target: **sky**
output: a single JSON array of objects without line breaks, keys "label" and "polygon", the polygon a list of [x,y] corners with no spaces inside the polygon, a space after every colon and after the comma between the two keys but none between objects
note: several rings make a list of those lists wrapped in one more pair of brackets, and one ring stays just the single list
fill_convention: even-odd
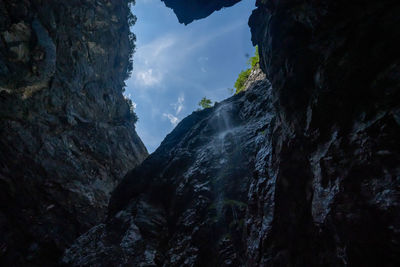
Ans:
[{"label": "sky", "polygon": [[134,104],[136,113],[139,119],[135,129],[150,153],[154,151],[165,137],[184,118],[199,108],[198,103],[203,97],[219,102],[233,95],[230,91],[240,71],[247,68],[246,63],[249,55],[253,55],[255,50],[251,43],[250,30],[247,23],[255,2],[254,0],[244,0],[232,7],[216,12],[204,19],[193,22],[186,26],[179,23],[171,8],[167,8],[161,0],[136,0],[136,5],[132,7],[132,11],[137,17],[137,22],[131,29],[137,36],[132,75],[126,82],[125,96],[131,98]]}]

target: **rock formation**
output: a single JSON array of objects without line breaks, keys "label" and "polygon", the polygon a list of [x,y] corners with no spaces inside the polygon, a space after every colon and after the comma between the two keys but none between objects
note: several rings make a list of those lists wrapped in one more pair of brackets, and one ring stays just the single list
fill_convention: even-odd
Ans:
[{"label": "rock formation", "polygon": [[242,0],[162,0],[166,6],[172,8],[176,15],[180,23],[188,24],[195,20],[201,19],[207,17],[215,11],[219,10],[225,7],[230,7]]},{"label": "rock formation", "polygon": [[243,89],[244,87],[243,91],[245,91],[252,87],[253,83],[254,83],[257,81],[263,80],[266,79],[266,75],[265,74],[261,69],[258,63],[256,66],[252,68],[248,77],[244,84]]},{"label": "rock formation", "polygon": [[[106,222],[93,228],[78,239],[72,247],[66,251],[63,261],[73,266],[207,266],[398,266],[400,262],[400,141],[400,61],[399,2],[390,0],[349,2],[342,0],[307,1],[303,0],[259,0],[249,22],[254,45],[259,45],[262,69],[269,79],[253,83],[248,90],[218,104],[212,108],[197,112],[184,119],[166,138],[158,149],[139,166],[129,173],[113,193]],[[181,22],[186,23],[199,17],[197,12],[181,14],[184,4],[170,1]],[[207,8],[199,1],[191,9]]]},{"label": "rock formation", "polygon": [[[73,265],[94,266],[103,263],[107,266],[113,263],[117,265],[136,266],[144,265],[149,266],[161,265],[170,266],[222,266],[225,261],[237,265],[242,262],[246,245],[242,242],[248,199],[248,188],[252,180],[255,165],[263,160],[267,151],[262,147],[269,134],[265,126],[270,124],[273,117],[270,113],[272,109],[272,103],[268,91],[270,87],[267,80],[255,82],[248,90],[210,108],[196,112],[183,120],[152,155],[147,158],[141,166],[130,172],[114,192],[110,208],[110,219],[107,224],[98,226],[78,239],[77,243],[66,252],[65,261]],[[106,260],[102,255],[109,255]]]},{"label": "rock formation", "polygon": [[118,0],[48,1],[30,0],[0,0],[0,210],[0,266],[54,266],[65,249],[81,234],[104,219],[110,193],[127,171],[139,164],[147,155],[146,149],[135,132],[135,115],[122,93],[129,66],[129,59],[132,49],[133,36],[129,34],[128,18],[129,12],[126,1]]},{"label": "rock formation", "polygon": [[[400,32],[396,25],[400,22],[400,6],[398,2],[387,0],[377,2],[365,1],[352,2],[323,0],[319,1],[257,1],[258,8],[254,11],[249,21],[253,42],[259,45],[261,65],[272,85],[272,96],[274,100],[276,125],[271,138],[272,162],[267,167],[270,173],[266,179],[275,179],[273,205],[266,191],[253,194],[258,203],[254,210],[248,209],[249,227],[246,239],[249,244],[259,244],[248,250],[246,256],[251,265],[285,266],[396,266],[400,264],[399,250],[400,208],[400,144],[399,140],[400,126],[400,50]],[[266,223],[263,211],[273,208],[272,221]]]},{"label": "rock formation", "polygon": [[[167,136],[158,149],[140,165],[129,172],[111,195],[107,219],[82,235],[64,253],[62,263],[68,266],[400,266],[400,41],[400,4],[394,0],[369,1],[321,0],[256,0],[257,8],[249,19],[253,43],[259,47],[261,67],[267,78],[253,81],[246,90],[210,108],[195,112],[186,118]],[[129,121],[120,90],[127,62],[127,24],[119,19],[128,16],[120,1],[86,1],[46,6],[42,11],[39,1],[35,2],[36,15],[28,19],[3,19],[1,51],[12,50],[14,58],[0,61],[2,73],[12,72],[12,68],[20,70],[14,78],[1,80],[2,121],[1,144],[1,203],[0,224],[2,236],[12,247],[0,247],[0,257],[9,263],[24,253],[21,262],[47,266],[71,240],[101,217],[93,207],[95,203],[105,203],[97,193],[112,190],[99,177],[118,179],[125,169],[136,164],[144,153],[127,153],[141,147]],[[188,23],[238,1],[165,1],[183,23]],[[14,13],[17,18],[29,16],[22,3]],[[1,12],[7,15],[16,3],[0,5]],[[108,57],[93,56],[107,51]],[[88,133],[97,134],[94,138],[85,137]],[[122,40],[114,35],[123,32]]]}]

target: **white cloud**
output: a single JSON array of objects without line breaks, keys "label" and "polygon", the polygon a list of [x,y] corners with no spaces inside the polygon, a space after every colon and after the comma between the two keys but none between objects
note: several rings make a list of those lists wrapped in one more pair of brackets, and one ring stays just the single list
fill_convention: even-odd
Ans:
[{"label": "white cloud", "polygon": [[158,73],[154,73],[152,68],[149,69],[136,72],[136,80],[141,84],[145,86],[153,86],[161,82],[161,75]]},{"label": "white cloud", "polygon": [[144,60],[141,61],[147,64],[151,62],[157,62],[160,58],[158,57],[163,56],[168,56],[169,54],[167,51],[176,44],[178,40],[177,41],[178,37],[174,35],[176,34],[167,34],[165,35],[155,39],[152,41],[142,46],[138,46],[137,53],[135,56],[139,57]]},{"label": "white cloud", "polygon": [[169,119],[171,124],[175,126],[179,123],[179,119],[173,115],[169,113],[163,113],[163,116],[168,118]]},{"label": "white cloud", "polygon": [[177,115],[183,110],[184,106],[183,104],[185,99],[184,100],[184,95],[182,94],[183,95],[179,96],[176,103],[170,105],[174,107],[176,114]]},{"label": "white cloud", "polygon": [[[193,31],[184,31],[177,33],[167,33],[143,45],[138,43],[134,61],[135,63],[134,72],[136,85],[136,89],[141,90],[155,89],[160,90],[163,84],[164,77],[171,79],[170,73],[183,73],[181,66],[185,66],[185,62],[187,62],[189,57],[194,54],[194,50],[204,47],[209,43],[225,34],[229,33],[246,24],[242,22],[238,22],[226,27],[219,27],[211,31],[206,35],[196,36]],[[208,56],[199,56],[197,60],[201,72],[206,73],[209,60]],[[177,78],[175,74],[174,79]]]},{"label": "white cloud", "polygon": [[153,41],[142,46],[138,45],[137,50],[134,61],[135,65],[133,72],[135,76],[136,87],[138,88],[145,87],[146,89],[149,87],[153,87],[160,84],[168,72],[168,67],[172,61],[171,54],[171,50],[175,45],[177,41],[176,36],[171,35],[167,35],[158,38]]}]

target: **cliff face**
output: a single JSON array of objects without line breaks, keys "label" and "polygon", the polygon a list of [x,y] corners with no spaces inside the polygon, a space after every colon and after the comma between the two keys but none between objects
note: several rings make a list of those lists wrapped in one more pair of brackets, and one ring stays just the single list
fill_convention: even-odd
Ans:
[{"label": "cliff face", "polygon": [[272,103],[269,92],[271,88],[266,79],[255,82],[245,93],[241,93],[208,109],[196,112],[184,119],[162,143],[159,148],[144,161],[142,165],[129,173],[114,192],[110,206],[109,222],[98,226],[79,238],[72,248],[68,249],[64,259],[67,263],[76,266],[116,265],[135,266],[238,266],[244,263],[244,255],[247,248],[242,239],[245,228],[249,186],[254,178],[255,166],[259,169],[263,169],[263,162],[268,153],[268,139],[271,129],[266,127],[272,123]]},{"label": "cliff face", "polygon": [[[400,33],[398,29],[400,6],[397,1],[353,1],[257,1],[258,8],[253,12],[249,22],[254,43],[259,45],[261,65],[272,85],[272,96],[274,100],[276,124],[271,140],[272,161],[265,168],[271,173],[265,177],[274,180],[274,198],[269,198],[269,192],[258,191],[253,195],[258,202],[254,209],[248,209],[249,231],[247,235],[247,243],[256,245],[249,248],[247,256],[251,264],[278,266],[284,265],[313,266],[396,266],[400,264],[399,250],[400,208],[400,119],[400,50]],[[273,219],[265,223],[264,211],[273,209]]]},{"label": "cliff face", "polygon": [[147,155],[146,149],[135,132],[134,120],[135,116],[122,94],[133,42],[129,40],[128,11],[127,3],[121,0],[23,1],[2,0],[0,4],[0,203],[0,266],[51,266],[57,261],[65,247],[69,246],[76,237],[103,219],[110,193],[127,171],[140,163]]},{"label": "cliff face", "polygon": [[257,81],[258,81],[266,79],[266,76],[259,66],[259,64],[258,64],[252,68],[250,74],[244,84],[243,89],[244,87],[243,91],[245,91],[252,87],[253,83],[254,83]]},{"label": "cliff face", "polygon": [[215,11],[219,10],[225,7],[230,7],[242,0],[160,0],[164,2],[167,7],[172,8],[176,15],[180,23],[188,24],[195,20],[201,19],[207,17]]},{"label": "cliff face", "polygon": [[[182,121],[154,153],[139,166],[128,174],[114,192],[110,203],[108,220],[79,238],[64,256],[64,261],[75,266],[107,265],[113,264],[127,266],[398,266],[400,262],[400,208],[400,142],[400,108],[399,104],[400,42],[399,20],[400,6],[397,1],[341,1],[259,0],[250,20],[254,44],[259,46],[262,68],[269,80],[256,81],[245,91],[209,109],[194,113]],[[185,22],[198,17],[197,12],[186,14]],[[179,10],[183,7],[176,2],[173,9]]]},{"label": "cliff face", "polygon": [[[249,81],[247,90],[211,108],[196,112],[182,121],[154,153],[139,166],[128,173],[112,194],[107,220],[86,232],[64,253],[63,263],[75,266],[400,266],[400,260],[400,146],[398,140],[400,133],[400,58],[399,3],[395,1],[345,1],[261,0],[250,18],[253,42],[259,46],[261,68],[268,78]],[[109,195],[126,171],[140,163],[147,153],[134,131],[133,114],[122,94],[123,81],[126,76],[130,50],[127,21],[128,9],[123,1],[0,1],[0,124],[0,266],[50,266],[56,263],[64,250],[79,235],[104,218],[104,209]],[[190,6],[180,2],[164,0],[185,24],[238,1],[190,1]]]}]

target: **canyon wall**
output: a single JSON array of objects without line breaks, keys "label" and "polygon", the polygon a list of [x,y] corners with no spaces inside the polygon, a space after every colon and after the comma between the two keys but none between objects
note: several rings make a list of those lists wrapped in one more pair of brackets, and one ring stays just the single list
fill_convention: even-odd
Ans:
[{"label": "canyon wall", "polygon": [[[398,266],[400,262],[400,154],[400,93],[400,36],[399,23],[400,5],[397,1],[289,0],[259,0],[249,22],[253,43],[259,46],[262,69],[268,78],[255,82],[245,91],[208,109],[196,112],[186,118],[165,138],[160,147],[139,166],[129,173],[113,193],[106,222],[95,227],[80,237],[64,256],[64,262],[74,266],[112,265],[131,266]],[[170,2],[181,23],[199,18],[198,12],[181,14],[186,5],[180,1]],[[210,13],[222,6],[225,1],[213,1],[218,8],[212,7],[206,11]],[[208,6],[196,1],[191,8],[199,10]]]},{"label": "canyon wall", "polygon": [[142,162],[148,153],[135,131],[134,125],[136,118],[131,105],[123,96],[124,83],[130,69],[130,57],[134,48],[134,36],[129,31],[128,20],[133,21],[126,1],[118,0],[49,1],[33,0],[0,0],[0,216],[0,266],[55,266],[66,247],[81,234],[104,219],[110,194],[126,172]]},{"label": "canyon wall", "polygon": [[400,176],[400,112],[400,50],[400,32],[397,26],[400,21],[400,4],[395,1],[326,1],[257,1],[258,8],[254,11],[249,21],[253,43],[259,45],[261,65],[272,85],[276,122],[278,126],[271,137],[272,160],[267,167],[274,179],[273,218],[266,229],[264,211],[271,201],[266,192],[257,191],[253,197],[259,201],[253,209],[248,209],[249,227],[247,242],[260,244],[246,252],[251,264],[278,266],[397,266],[400,262],[399,252],[400,204],[399,194]]},{"label": "canyon wall", "polygon": [[[253,44],[259,47],[261,68],[267,77],[253,77],[246,90],[210,108],[195,112],[180,122],[155,152],[134,169],[148,154],[134,130],[135,116],[121,92],[128,72],[133,38],[129,33],[128,20],[132,22],[126,2],[101,0],[43,1],[10,1],[0,1],[0,114],[1,118],[0,143],[0,266],[55,266],[62,253],[62,265],[74,266],[400,266],[400,74],[400,4],[393,0],[371,1],[315,0],[259,0],[249,21]],[[189,23],[239,1],[163,1],[173,9],[182,23]],[[112,195],[105,220],[105,209],[111,191]]]}]

